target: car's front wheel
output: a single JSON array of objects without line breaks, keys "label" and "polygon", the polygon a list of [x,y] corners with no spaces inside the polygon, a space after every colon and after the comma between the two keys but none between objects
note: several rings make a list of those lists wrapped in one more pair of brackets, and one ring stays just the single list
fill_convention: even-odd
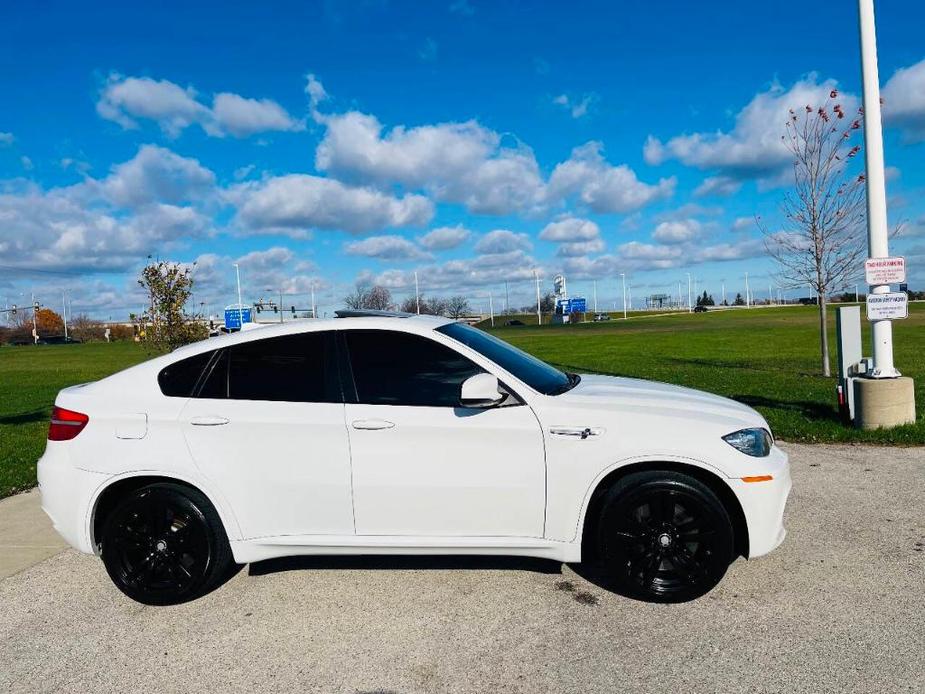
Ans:
[{"label": "car's front wheel", "polygon": [[106,519],[102,534],[102,558],[110,578],[121,591],[134,600],[151,605],[167,605],[186,602],[212,589],[228,571],[232,562],[230,547],[218,514],[204,495],[194,489],[172,483],[156,483],[134,491],[119,503]]},{"label": "car's front wheel", "polygon": [[608,578],[620,592],[643,600],[663,602],[679,602],[694,599],[708,592],[721,580],[733,558],[734,537],[731,520],[722,503],[706,485],[689,475],[667,471],[647,471],[628,475],[617,482],[604,495],[597,531],[598,551]]}]

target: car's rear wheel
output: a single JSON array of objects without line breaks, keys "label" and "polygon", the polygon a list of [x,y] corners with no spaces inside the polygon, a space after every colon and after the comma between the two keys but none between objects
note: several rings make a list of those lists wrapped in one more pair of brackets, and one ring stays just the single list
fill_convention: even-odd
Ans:
[{"label": "car's rear wheel", "polygon": [[597,534],[599,555],[607,576],[622,593],[644,600],[662,602],[680,602],[694,599],[708,592],[721,580],[733,558],[734,539],[732,522],[722,503],[706,485],[691,476],[670,471],[648,471],[631,474],[621,479],[604,494]]},{"label": "car's rear wheel", "polygon": [[152,605],[171,605],[191,600],[211,590],[227,572],[233,562],[228,541],[218,514],[206,497],[194,489],[171,483],[156,483],[134,491],[119,503],[106,519],[102,534],[102,558],[109,575],[117,587],[129,597],[139,602]]}]

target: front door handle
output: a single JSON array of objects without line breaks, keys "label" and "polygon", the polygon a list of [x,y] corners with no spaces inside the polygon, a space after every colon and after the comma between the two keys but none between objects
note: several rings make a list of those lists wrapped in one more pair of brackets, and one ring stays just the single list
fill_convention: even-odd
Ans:
[{"label": "front door handle", "polygon": [[213,416],[201,416],[193,417],[190,421],[191,424],[195,426],[218,426],[227,424],[230,420],[226,417],[211,415]]},{"label": "front door handle", "polygon": [[352,422],[353,429],[364,430],[379,430],[392,428],[396,425],[390,421],[378,419],[370,419],[366,420],[356,420]]},{"label": "front door handle", "polygon": [[604,433],[604,430],[600,428],[582,427],[558,426],[554,426],[549,429],[550,434],[558,436],[579,438],[583,440],[593,436],[598,436]]}]

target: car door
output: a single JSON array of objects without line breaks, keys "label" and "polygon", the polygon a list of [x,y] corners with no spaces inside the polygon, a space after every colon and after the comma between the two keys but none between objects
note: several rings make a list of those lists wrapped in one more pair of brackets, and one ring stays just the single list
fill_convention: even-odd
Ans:
[{"label": "car door", "polygon": [[355,524],[358,535],[449,536],[505,536],[542,537],[544,528],[545,490],[545,463],[542,431],[532,409],[512,395],[499,406],[484,409],[459,407],[461,382],[484,370],[458,351],[429,337],[390,330],[349,329],[341,331],[340,346],[350,372],[345,379],[345,411],[351,450]]},{"label": "car door", "polygon": [[349,448],[335,357],[333,332],[310,332],[237,343],[218,352],[210,363],[198,389],[180,414],[188,447],[197,465],[231,503],[245,538],[287,535],[334,534],[353,534]]}]

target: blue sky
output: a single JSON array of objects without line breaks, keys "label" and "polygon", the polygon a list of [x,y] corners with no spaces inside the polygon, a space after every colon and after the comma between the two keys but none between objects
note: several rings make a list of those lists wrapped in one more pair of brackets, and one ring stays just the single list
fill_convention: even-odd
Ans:
[{"label": "blue sky", "polygon": [[[856,105],[860,79],[854,2],[801,4],[798,18],[775,3],[664,3],[381,2],[161,3],[157,9],[97,2],[91,9],[58,2],[7,7],[0,33],[0,303],[20,302],[32,292],[53,307],[66,288],[75,311],[120,319],[142,303],[133,280],[148,255],[196,264],[196,301],[215,309],[234,300],[234,262],[240,263],[246,301],[284,290],[287,304],[306,306],[313,285],[322,311],[332,309],[358,278],[383,283],[398,297],[412,292],[415,270],[424,294],[464,294],[479,308],[492,292],[496,308],[503,305],[506,281],[512,306],[530,302],[534,268],[549,290],[553,274],[564,271],[573,294],[592,295],[594,281],[601,306],[618,301],[620,272],[626,272],[636,303],[646,294],[671,290],[690,273],[712,293],[743,291],[746,271],[759,298],[775,280],[753,215],[774,224],[788,176],[779,142],[787,107],[822,101],[834,85],[846,106]],[[915,288],[925,282],[925,171],[925,51],[920,36],[925,7],[910,0],[877,3],[891,223],[906,223],[893,251],[907,254]]]}]

